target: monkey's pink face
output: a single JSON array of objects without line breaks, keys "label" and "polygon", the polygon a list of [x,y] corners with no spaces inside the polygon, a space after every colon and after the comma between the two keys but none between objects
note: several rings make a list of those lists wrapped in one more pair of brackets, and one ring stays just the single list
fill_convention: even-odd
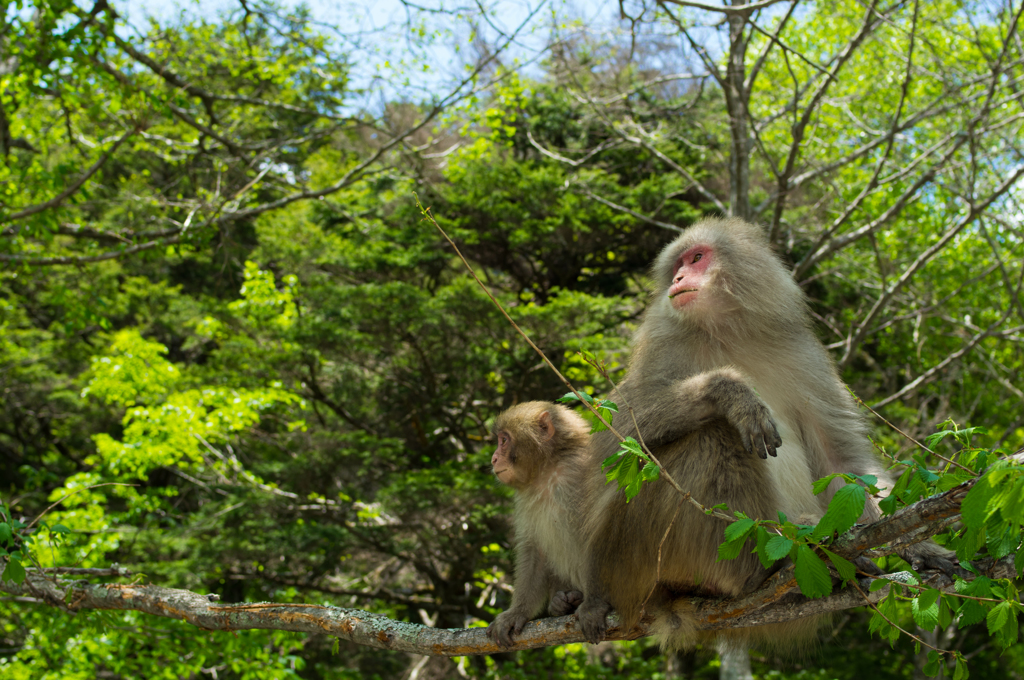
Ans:
[{"label": "monkey's pink face", "polygon": [[712,265],[714,257],[713,249],[706,245],[697,245],[688,249],[677,259],[671,284],[668,290],[668,295],[674,308],[680,310],[697,300],[707,281],[709,270]]},{"label": "monkey's pink face", "polygon": [[493,472],[499,481],[507,485],[512,484],[515,480],[515,473],[512,461],[512,441],[510,436],[506,431],[501,431],[497,433],[498,442],[498,446],[493,455],[491,461]]}]

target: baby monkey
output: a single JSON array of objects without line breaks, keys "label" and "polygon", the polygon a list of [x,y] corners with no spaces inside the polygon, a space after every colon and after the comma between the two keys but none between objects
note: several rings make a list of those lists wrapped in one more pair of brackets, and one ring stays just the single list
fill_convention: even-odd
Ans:
[{"label": "baby monkey", "polygon": [[547,603],[550,616],[567,615],[578,608],[603,619],[610,606],[590,592],[584,581],[587,555],[586,512],[589,497],[587,463],[590,438],[589,426],[580,415],[566,407],[548,402],[535,401],[516,405],[497,416],[494,429],[498,445],[491,462],[495,477],[515,490],[514,528],[516,541],[515,588],[510,608],[498,616],[488,628],[487,635],[500,646],[508,648],[527,622],[542,613]]}]

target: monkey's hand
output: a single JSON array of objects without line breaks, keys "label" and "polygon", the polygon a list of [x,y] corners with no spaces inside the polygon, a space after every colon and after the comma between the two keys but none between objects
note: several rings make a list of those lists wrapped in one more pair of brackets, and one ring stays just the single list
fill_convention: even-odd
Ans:
[{"label": "monkey's hand", "polygon": [[727,419],[738,432],[740,436],[744,447],[749,453],[753,453],[764,459],[777,456],[777,448],[782,445],[782,440],[768,408],[751,390],[745,398],[735,398],[726,410]]},{"label": "monkey's hand", "polygon": [[567,591],[557,591],[551,599],[549,604],[548,611],[548,616],[562,616],[570,614],[576,611],[584,599],[583,593],[576,590],[571,590]]},{"label": "monkey's hand", "polygon": [[584,601],[576,612],[581,630],[588,641],[594,645],[603,639],[608,627],[606,618],[611,606],[602,599],[592,596]]},{"label": "monkey's hand", "polygon": [[524,626],[531,618],[513,609],[510,609],[500,614],[487,628],[487,636],[499,645],[499,647],[507,648],[513,646],[513,633],[516,635],[520,634]]}]

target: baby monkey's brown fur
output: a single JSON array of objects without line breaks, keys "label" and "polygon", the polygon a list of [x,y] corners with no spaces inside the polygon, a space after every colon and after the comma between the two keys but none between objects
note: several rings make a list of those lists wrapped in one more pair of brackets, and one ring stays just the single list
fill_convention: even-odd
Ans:
[{"label": "baby monkey's brown fur", "polygon": [[501,646],[511,646],[513,636],[520,633],[524,624],[541,613],[548,604],[548,615],[570,614],[577,607],[603,621],[609,606],[582,586],[583,573],[588,572],[585,529],[590,506],[588,486],[591,482],[589,455],[589,426],[577,413],[565,407],[548,402],[528,402],[512,407],[498,416],[494,428],[498,446],[491,460],[496,478],[516,490],[514,522],[516,545],[515,588],[511,606],[488,627],[488,635]]}]

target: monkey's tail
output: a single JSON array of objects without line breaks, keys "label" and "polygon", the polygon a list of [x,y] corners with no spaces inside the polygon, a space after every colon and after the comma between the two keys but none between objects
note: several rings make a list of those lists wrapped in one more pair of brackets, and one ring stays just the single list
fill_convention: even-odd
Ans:
[{"label": "monkey's tail", "polygon": [[696,609],[687,597],[666,602],[655,608],[653,612],[654,620],[651,626],[651,632],[661,648],[665,653],[691,649],[696,643],[704,641],[706,634],[700,631],[697,625]]},{"label": "monkey's tail", "polygon": [[688,598],[680,598],[663,603],[652,612],[654,616],[651,631],[662,650],[667,653],[692,649],[697,643],[720,648],[724,647],[743,648],[754,647],[763,651],[774,652],[791,656],[804,654],[816,647],[819,641],[819,633],[831,624],[831,615],[817,615],[775,624],[708,631],[699,629],[696,609]]}]

